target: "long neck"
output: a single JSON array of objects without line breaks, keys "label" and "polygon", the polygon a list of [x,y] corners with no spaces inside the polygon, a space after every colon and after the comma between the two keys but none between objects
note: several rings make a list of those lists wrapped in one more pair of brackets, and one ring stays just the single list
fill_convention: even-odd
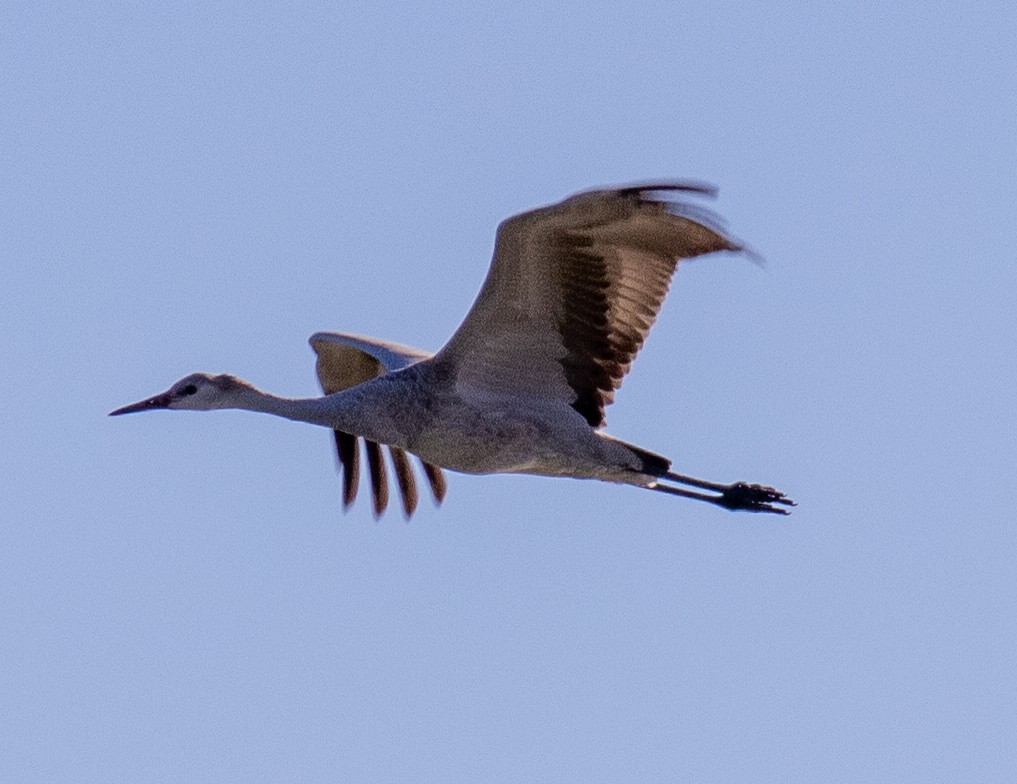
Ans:
[{"label": "long neck", "polygon": [[317,398],[284,398],[265,392],[238,380],[239,389],[234,390],[226,407],[260,412],[330,428],[381,443],[406,448],[415,436],[421,416],[413,407],[414,394],[408,394],[405,386],[394,385],[383,377],[343,391]]},{"label": "long neck", "polygon": [[357,433],[357,418],[354,409],[356,401],[340,393],[324,397],[314,398],[285,398],[268,393],[251,386],[246,386],[235,395],[231,403],[231,408],[260,412],[352,433]]}]

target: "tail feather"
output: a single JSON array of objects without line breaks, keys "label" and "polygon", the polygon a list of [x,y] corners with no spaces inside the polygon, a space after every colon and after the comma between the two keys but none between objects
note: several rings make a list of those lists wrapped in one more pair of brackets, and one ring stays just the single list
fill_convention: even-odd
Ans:
[{"label": "tail feather", "polygon": [[656,477],[662,477],[668,475],[671,465],[671,461],[663,456],[632,444],[620,441],[620,443],[632,452],[642,463],[639,472]]}]

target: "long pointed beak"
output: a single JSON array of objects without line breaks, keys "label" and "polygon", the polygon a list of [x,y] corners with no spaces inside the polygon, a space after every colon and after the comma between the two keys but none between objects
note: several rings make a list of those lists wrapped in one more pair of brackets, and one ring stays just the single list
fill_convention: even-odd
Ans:
[{"label": "long pointed beak", "polygon": [[168,408],[171,400],[169,393],[165,392],[147,399],[123,407],[110,412],[109,416],[114,416],[144,411]]}]

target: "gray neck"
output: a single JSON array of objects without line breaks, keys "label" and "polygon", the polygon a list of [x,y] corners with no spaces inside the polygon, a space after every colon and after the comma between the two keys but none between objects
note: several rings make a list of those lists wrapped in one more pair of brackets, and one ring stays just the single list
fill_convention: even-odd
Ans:
[{"label": "gray neck", "polygon": [[228,407],[260,412],[330,428],[381,443],[406,448],[415,436],[414,426],[421,419],[420,412],[413,410],[413,395],[408,395],[405,383],[400,387],[389,382],[387,375],[348,389],[318,398],[282,398],[247,385],[230,396]]},{"label": "gray neck", "polygon": [[318,398],[286,398],[277,396],[252,387],[246,387],[236,398],[229,407],[270,414],[296,421],[300,421],[352,433],[355,432],[356,418],[352,410],[353,401],[341,393]]}]

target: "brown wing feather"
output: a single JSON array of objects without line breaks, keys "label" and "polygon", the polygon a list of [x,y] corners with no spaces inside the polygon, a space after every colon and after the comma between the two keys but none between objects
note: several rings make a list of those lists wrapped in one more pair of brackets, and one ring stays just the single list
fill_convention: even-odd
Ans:
[{"label": "brown wing feather", "polygon": [[418,494],[413,473],[407,454],[402,448],[390,447],[389,451],[392,461],[396,478],[403,501],[404,514],[407,519],[411,517],[418,503]]},{"label": "brown wing feather", "polygon": [[582,193],[556,204],[511,217],[499,227],[494,259],[477,301],[457,332],[436,357],[456,368],[457,382],[464,394],[476,389],[486,393],[559,399],[576,409],[593,428],[604,425],[604,407],[611,403],[657,316],[679,260],[719,250],[740,250],[740,246],[722,232],[710,212],[683,202],[666,202],[661,194],[667,191],[712,192],[704,186],[657,182],[647,185]]},{"label": "brown wing feather", "polygon": [[380,517],[387,507],[389,499],[388,485],[381,446],[376,442],[364,440],[372,491],[372,497],[374,513],[376,518]]},{"label": "brown wing feather", "polygon": [[338,431],[334,431],[337,455],[342,472],[343,486],[343,509],[347,509],[356,499],[359,485],[359,456],[358,439],[354,436]]},{"label": "brown wing feather", "polygon": [[447,489],[446,479],[441,468],[425,462],[420,461],[430,485],[436,504],[440,505],[443,501],[445,497]]},{"label": "brown wing feather", "polygon": [[[367,352],[380,342],[360,336],[350,336],[333,333],[320,333],[311,338],[311,344],[318,357],[316,368],[320,384],[325,394],[331,394],[365,382],[388,372],[384,362]],[[334,430],[334,437],[343,486],[343,509],[349,508],[357,496],[360,474],[360,437]],[[365,440],[365,449],[372,492],[372,505],[376,518],[383,513],[389,503],[389,487],[381,445]],[[393,447],[390,452],[405,515],[408,519],[416,509],[419,497],[411,465],[404,451]],[[378,350],[392,362],[393,351],[399,350],[395,360],[408,364],[428,356],[426,352],[385,342]],[[445,486],[441,469],[425,465],[425,473],[437,500],[444,496]]]}]

